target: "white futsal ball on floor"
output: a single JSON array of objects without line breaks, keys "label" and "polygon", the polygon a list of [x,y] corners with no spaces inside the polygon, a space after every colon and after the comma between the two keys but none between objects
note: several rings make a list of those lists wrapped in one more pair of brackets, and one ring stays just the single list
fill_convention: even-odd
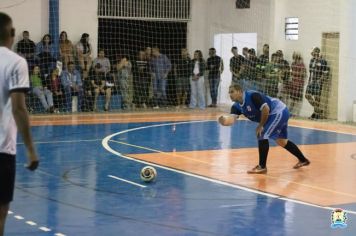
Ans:
[{"label": "white futsal ball on floor", "polygon": [[154,167],[150,166],[146,166],[142,168],[140,174],[141,179],[145,182],[149,182],[154,181],[157,176],[157,173]]}]

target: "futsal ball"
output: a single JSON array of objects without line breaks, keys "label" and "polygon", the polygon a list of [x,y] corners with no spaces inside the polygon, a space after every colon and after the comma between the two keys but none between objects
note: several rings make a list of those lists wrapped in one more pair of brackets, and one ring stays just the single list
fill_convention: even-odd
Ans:
[{"label": "futsal ball", "polygon": [[150,166],[146,166],[142,168],[140,174],[141,179],[145,182],[149,182],[154,181],[157,175],[157,173],[154,167]]},{"label": "futsal ball", "polygon": [[222,115],[224,116],[220,116],[218,120],[221,125],[226,126],[230,126],[234,124],[236,120],[236,117],[233,115]]}]

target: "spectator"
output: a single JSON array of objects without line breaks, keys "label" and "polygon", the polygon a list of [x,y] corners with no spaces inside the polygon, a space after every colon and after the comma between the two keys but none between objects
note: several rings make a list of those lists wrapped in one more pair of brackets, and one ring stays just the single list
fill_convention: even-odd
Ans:
[{"label": "spectator", "polygon": [[277,50],[276,52],[281,72],[280,70],[280,72],[281,74],[279,87],[278,92],[279,90],[278,98],[288,106],[289,105],[287,99],[289,96],[289,88],[288,90],[290,79],[290,66],[287,60],[285,60],[283,54],[282,50]]},{"label": "spectator", "polygon": [[154,108],[159,108],[159,105],[164,105],[164,107],[167,103],[167,97],[166,90],[168,75],[170,71],[172,66],[170,61],[166,55],[160,53],[160,51],[158,47],[156,47],[152,49],[152,54],[153,58],[151,60],[151,71],[154,75],[153,85],[154,99]]},{"label": "spectator", "polygon": [[83,33],[80,40],[77,44],[76,46],[77,50],[78,60],[82,70],[84,71],[88,71],[90,67],[91,69],[92,60],[91,56],[92,50],[91,44],[89,42],[89,34],[85,33]]},{"label": "spectator", "polygon": [[310,60],[309,69],[309,80],[306,92],[306,96],[305,96],[309,103],[313,106],[314,110],[313,114],[310,117],[310,119],[321,119],[326,118],[325,111],[321,108],[320,104],[321,96],[323,85],[328,79],[328,75],[329,69],[328,71],[327,61],[323,59],[320,55],[320,50],[318,47],[314,47],[311,54],[313,58]]},{"label": "spectator", "polygon": [[99,49],[98,56],[98,57],[93,60],[93,64],[95,65],[99,64],[101,65],[100,72],[102,72],[107,76],[111,70],[111,67],[109,59],[105,57],[105,53],[104,49]]},{"label": "spectator", "polygon": [[68,38],[67,33],[64,31],[62,31],[60,35],[59,44],[60,50],[60,54],[64,69],[67,69],[68,67],[68,63],[70,62],[74,62],[74,48],[72,43]]},{"label": "spectator", "polygon": [[259,59],[259,63],[262,65],[266,65],[269,61],[269,46],[268,44],[264,44],[263,47],[263,52],[260,56]]},{"label": "spectator", "polygon": [[306,69],[301,54],[298,52],[294,52],[292,57],[293,61],[291,65],[291,81],[289,87],[289,92],[291,101],[290,106],[290,113],[293,115],[299,115],[299,111],[301,106],[301,104],[303,97],[303,93],[306,75]]},{"label": "spectator", "polygon": [[247,85],[248,89],[252,89],[258,91],[262,90],[261,89],[261,80],[262,78],[257,76],[257,69],[258,59],[256,55],[256,52],[254,48],[250,48],[249,50],[248,48],[248,53],[246,67],[246,71],[248,79]]},{"label": "spectator", "polygon": [[91,80],[89,76],[89,72],[87,71],[83,71],[82,76],[83,87],[84,95],[83,107],[83,111],[93,111],[93,98],[94,100],[93,92],[94,90],[92,86]]},{"label": "spectator", "polygon": [[44,35],[41,41],[36,46],[36,55],[41,71],[45,77],[51,72],[53,68],[55,68],[57,60],[55,56],[55,52],[52,43],[51,37],[49,34],[45,34],[47,35]]},{"label": "spectator", "polygon": [[202,53],[199,49],[194,52],[194,57],[191,64],[191,79],[190,77],[191,92],[190,103],[189,108],[193,109],[197,106],[197,104],[200,109],[205,109],[206,106],[205,101],[204,87],[204,82],[205,64]]},{"label": "spectator", "polygon": [[261,92],[267,92],[263,89],[265,89],[265,84],[266,78],[265,74],[266,66],[269,62],[269,46],[268,44],[264,44],[263,47],[263,52],[258,59],[256,67],[257,79],[260,83],[260,88]]},{"label": "spectator", "polygon": [[132,89],[131,83],[132,69],[132,65],[127,56],[123,56],[120,60],[117,65],[117,77],[120,85],[120,89],[122,97],[123,102],[122,107],[123,105],[123,109],[131,109],[132,107],[132,102],[130,94]]},{"label": "spectator", "polygon": [[181,49],[181,54],[177,61],[176,62],[174,68],[174,72],[176,80],[177,105],[177,108],[183,107],[184,109],[189,91],[190,84],[191,66],[191,60],[189,56],[188,51],[186,48],[182,48],[184,49]]},{"label": "spectator", "polygon": [[42,105],[46,111],[47,112],[53,113],[54,111],[53,97],[52,92],[46,87],[48,86],[43,86],[42,79],[39,66],[35,65],[33,69],[30,78],[31,85],[33,94],[35,94],[40,100]]},{"label": "spectator", "polygon": [[72,96],[77,96],[78,100],[77,107],[78,112],[80,112],[82,107],[84,91],[83,90],[83,84],[81,79],[81,75],[79,71],[75,69],[75,67],[74,62],[69,62],[68,65],[68,69],[64,70],[61,75],[61,83],[63,87],[64,91],[64,94],[66,102],[66,111],[69,112],[72,110]]},{"label": "spectator", "polygon": [[240,84],[241,87],[245,87],[243,85],[242,79],[240,75],[241,65],[242,65],[244,61],[244,57],[238,54],[238,48],[236,47],[232,47],[231,51],[233,55],[230,60],[230,71],[232,74],[232,84]]},{"label": "spectator", "polygon": [[264,84],[265,84],[264,90],[268,96],[276,98],[278,94],[278,85],[280,80],[281,74],[280,64],[278,62],[278,55],[274,52],[271,57],[271,61],[266,65],[265,72],[265,80]]},{"label": "spectator", "polygon": [[35,55],[36,47],[35,43],[31,40],[29,39],[30,35],[28,31],[23,31],[23,39],[18,42],[16,46],[16,50],[19,55],[25,58],[28,64],[29,68],[33,68],[33,67],[35,64]]},{"label": "spectator", "polygon": [[136,60],[133,64],[132,71],[133,75],[134,91],[134,104],[138,107],[146,108],[148,104],[149,100],[149,89],[151,82],[151,76],[149,72],[149,67],[148,62],[146,59],[146,55],[144,51],[139,51],[138,56]]},{"label": "spectator", "polygon": [[51,91],[53,96],[53,100],[55,109],[55,111],[59,112],[63,107],[64,98],[64,94],[63,94],[59,77],[59,70],[56,68],[54,68],[47,77],[44,86],[48,87]]},{"label": "spectator", "polygon": [[105,100],[104,111],[108,111],[109,109],[110,102],[111,96],[111,88],[110,86],[106,86],[106,82],[107,80],[104,73],[103,74],[101,66],[100,64],[96,64],[94,68],[92,68],[89,74],[89,75],[91,81],[92,87],[94,94],[94,98],[93,111],[97,111],[97,101],[100,94],[105,95]]},{"label": "spectator", "polygon": [[217,56],[215,48],[210,48],[209,51],[209,57],[207,61],[208,78],[210,87],[210,91],[212,102],[208,107],[217,107],[217,103],[218,89],[220,81],[220,76],[223,71],[223,62],[221,58],[222,57]]}]

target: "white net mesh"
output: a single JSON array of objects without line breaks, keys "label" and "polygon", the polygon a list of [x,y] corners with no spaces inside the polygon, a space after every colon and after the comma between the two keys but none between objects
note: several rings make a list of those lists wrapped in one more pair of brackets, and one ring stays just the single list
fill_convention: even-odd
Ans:
[{"label": "white net mesh", "polygon": [[[229,104],[228,87],[231,83],[237,83],[248,89],[258,90],[270,96],[279,98],[287,104],[293,115],[315,118],[329,118],[336,119],[337,112],[338,68],[338,33],[322,33],[320,42],[312,57],[309,50],[316,43],[311,43],[308,50],[288,47],[286,43],[271,42],[266,31],[261,28],[274,29],[267,23],[254,20],[257,14],[264,18],[269,18],[267,13],[273,6],[267,2],[249,5],[249,1],[242,3],[253,9],[237,9],[241,21],[233,25],[234,19],[230,14],[232,5],[209,1],[210,5],[204,5],[205,1],[172,0],[99,0],[92,13],[83,12],[82,25],[66,29],[61,23],[69,21],[62,16],[72,16],[82,4],[67,1],[59,10],[62,19],[59,21],[60,37],[54,38],[50,35],[30,35],[33,41],[23,40],[21,35],[15,46],[15,50],[27,59],[30,67],[32,91],[28,96],[28,106],[33,113],[57,112],[64,113],[93,111],[98,112],[148,109],[167,107],[189,107],[202,109]],[[288,26],[280,25],[281,30],[289,35],[283,35],[283,40],[292,39],[304,40],[298,35],[301,29],[297,24],[296,17]],[[250,32],[253,27],[257,30],[252,43],[233,35],[243,32]],[[226,43],[222,37],[218,41],[216,37],[220,32],[231,32],[232,38],[231,43]],[[47,45],[48,36],[53,45],[57,43],[60,50],[58,56],[51,45]],[[98,24],[91,26],[83,23],[93,17]],[[35,29],[32,24],[21,28],[31,32]],[[238,47],[236,56],[232,57],[231,50],[234,45]],[[209,53],[210,47],[215,47],[217,57]],[[199,63],[193,61],[195,53]],[[201,51],[203,60],[198,59]],[[325,18],[318,17],[314,22]],[[251,25],[243,24],[251,21]]]}]

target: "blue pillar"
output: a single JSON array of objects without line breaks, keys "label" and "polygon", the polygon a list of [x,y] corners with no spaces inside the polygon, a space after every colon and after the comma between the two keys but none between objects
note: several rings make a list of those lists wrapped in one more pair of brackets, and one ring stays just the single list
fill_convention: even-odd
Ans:
[{"label": "blue pillar", "polygon": [[59,0],[49,0],[49,34],[51,35],[52,39],[52,44],[55,52],[55,56],[58,60],[59,58]]}]

